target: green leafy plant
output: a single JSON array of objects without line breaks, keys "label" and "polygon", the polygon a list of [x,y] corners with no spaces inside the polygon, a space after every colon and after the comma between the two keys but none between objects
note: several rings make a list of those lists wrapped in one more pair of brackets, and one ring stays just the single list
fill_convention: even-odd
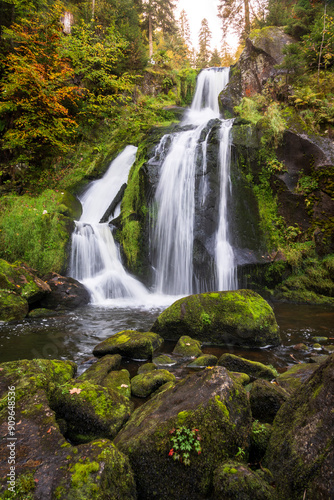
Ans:
[{"label": "green leafy plant", "polygon": [[246,456],[246,454],[243,448],[239,447],[238,446],[238,451],[235,456],[237,458],[241,460],[244,460]]},{"label": "green leafy plant", "polygon": [[169,432],[173,435],[171,437],[172,447],[169,452],[169,456],[185,465],[190,465],[190,453],[194,451],[199,455],[202,451],[200,442],[202,437],[198,434],[199,430],[197,429],[190,429],[182,425],[181,428],[173,429]]}]

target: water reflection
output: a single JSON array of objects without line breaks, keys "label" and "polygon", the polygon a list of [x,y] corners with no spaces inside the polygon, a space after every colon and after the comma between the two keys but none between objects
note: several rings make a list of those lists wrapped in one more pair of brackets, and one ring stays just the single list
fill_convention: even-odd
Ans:
[{"label": "water reflection", "polygon": [[[71,359],[80,364],[92,356],[92,351],[95,345],[106,338],[124,329],[131,329],[147,331],[151,326],[164,307],[154,307],[147,309],[122,307],[114,308],[88,306],[70,313],[44,319],[25,320],[19,323],[5,324],[0,325],[0,362],[22,359],[44,358]],[[275,304],[274,309],[279,326],[283,345],[275,348],[259,349],[242,349],[234,347],[225,348],[205,347],[202,351],[220,356],[224,352],[232,352],[251,359],[273,365],[280,371],[284,370],[286,366],[301,361],[309,361],[311,354],[325,353],[325,349],[318,351],[314,350],[312,337],[319,336],[328,337],[328,341],[324,345],[334,344],[334,311],[317,306],[282,304]],[[308,351],[296,350],[292,347],[299,343],[305,343],[308,347]],[[173,344],[166,342],[162,348],[162,352],[171,352]]]}]

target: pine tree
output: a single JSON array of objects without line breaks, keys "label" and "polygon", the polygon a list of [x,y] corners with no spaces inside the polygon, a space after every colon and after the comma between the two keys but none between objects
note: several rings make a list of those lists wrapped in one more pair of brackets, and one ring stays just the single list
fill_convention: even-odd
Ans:
[{"label": "pine tree", "polygon": [[217,48],[215,48],[212,53],[211,58],[209,62],[210,67],[221,67],[221,58],[220,56]]},{"label": "pine tree", "polygon": [[201,69],[209,66],[210,54],[211,56],[210,47],[210,43],[212,36],[212,34],[209,28],[207,19],[204,18],[201,23],[201,28],[199,32],[199,51],[197,57],[197,67]]},{"label": "pine tree", "polygon": [[176,23],[174,15],[175,4],[173,0],[141,0],[141,10],[143,14],[145,22],[144,23],[148,33],[149,47],[149,55],[151,59],[153,55],[153,33],[155,29],[160,28],[162,29],[163,33],[175,33],[176,29]]},{"label": "pine tree", "polygon": [[250,31],[250,0],[219,0],[218,9],[218,17],[221,19],[222,23],[223,38],[225,38],[227,34],[228,30],[232,30],[238,34],[240,38],[246,38]]},{"label": "pine tree", "polygon": [[181,37],[184,41],[190,50],[192,45],[191,39],[191,35],[189,23],[185,10],[181,10],[180,17],[178,22],[179,28],[179,33]]}]

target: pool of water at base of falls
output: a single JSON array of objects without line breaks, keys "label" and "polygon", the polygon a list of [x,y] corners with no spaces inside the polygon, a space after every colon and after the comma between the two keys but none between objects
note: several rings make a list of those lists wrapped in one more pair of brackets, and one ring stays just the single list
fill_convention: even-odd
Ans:
[{"label": "pool of water at base of falls", "polygon": [[[151,328],[156,318],[165,307],[136,308],[122,307],[99,307],[90,305],[71,312],[44,319],[27,319],[18,323],[0,324],[0,362],[36,358],[74,360],[78,365],[79,374],[86,369],[91,361],[93,348],[100,342],[118,332],[127,329],[147,331]],[[325,346],[334,344],[334,311],[321,306],[297,305],[282,303],[272,304],[280,330],[282,344],[276,347],[257,349],[247,349],[233,346],[223,347],[206,346],[202,349],[204,353],[212,353],[218,357],[225,352],[230,352],[255,361],[273,365],[279,372],[283,372],[289,366],[300,362],[308,362],[311,356],[326,353]],[[132,376],[136,374],[140,362],[124,360],[122,368],[127,368]],[[314,349],[312,337],[328,337],[323,349]],[[160,349],[161,353],[171,354],[175,343],[166,341]],[[184,376],[184,368],[174,367],[169,368],[178,377]],[[299,343],[306,343],[308,350],[297,350],[293,347]]]}]

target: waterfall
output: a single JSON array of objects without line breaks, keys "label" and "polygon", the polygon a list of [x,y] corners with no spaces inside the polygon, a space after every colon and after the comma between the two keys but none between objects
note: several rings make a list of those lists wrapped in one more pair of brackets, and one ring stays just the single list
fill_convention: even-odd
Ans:
[{"label": "waterfall", "polygon": [[[168,153],[162,156],[161,172],[154,203],[157,208],[157,215],[150,239],[152,248],[153,264],[156,276],[155,283],[155,290],[160,293],[173,294],[188,294],[205,291],[211,287],[212,277],[207,278],[207,285],[203,285],[203,280],[195,279],[193,258],[194,248],[194,237],[196,166],[200,162],[202,179],[200,188],[199,203],[204,207],[207,190],[206,176],[207,164],[206,156],[210,125],[220,119],[218,100],[218,95],[228,83],[229,68],[210,68],[199,73],[195,94],[191,108],[187,112],[181,126],[187,129],[175,133],[163,138],[156,150],[160,156],[163,145],[171,143]],[[214,288],[222,290],[237,288],[234,264],[233,250],[228,241],[227,208],[227,196],[230,189],[229,164],[230,156],[229,133],[233,120],[220,120],[221,124],[219,161],[220,165],[220,194],[218,227],[215,239],[215,249],[212,253],[215,264]]]},{"label": "waterfall", "polygon": [[137,148],[133,146],[127,146],[123,151],[110,165],[105,175],[100,179],[91,183],[86,191],[80,198],[83,210],[80,220],[76,222],[75,230],[72,235],[72,248],[70,266],[70,275],[84,284],[91,293],[91,303],[100,304],[109,299],[132,297],[141,299],[149,293],[142,284],[126,272],[121,262],[119,251],[114,240],[108,223],[98,223],[104,214],[122,186],[127,180],[130,169],[136,157]]},{"label": "waterfall", "polygon": [[227,205],[228,197],[231,193],[230,168],[230,149],[231,151],[230,134],[231,128],[233,124],[233,120],[223,120],[221,125],[220,132],[219,158],[220,168],[220,197],[219,220],[218,228],[216,236],[216,260],[217,284],[219,290],[232,290],[237,289],[237,280],[233,249],[229,241]]}]

